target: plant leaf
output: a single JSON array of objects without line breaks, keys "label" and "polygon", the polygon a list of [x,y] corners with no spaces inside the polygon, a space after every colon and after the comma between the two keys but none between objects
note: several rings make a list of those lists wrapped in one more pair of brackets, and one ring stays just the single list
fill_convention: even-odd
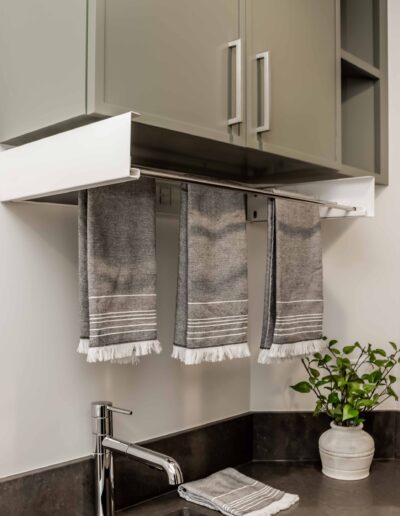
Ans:
[{"label": "plant leaf", "polygon": [[369,408],[373,406],[376,403],[372,400],[366,399],[362,400],[361,399],[358,403],[358,407],[365,407]]},{"label": "plant leaf", "polygon": [[345,404],[343,408],[343,409],[342,421],[351,420],[349,419],[357,418],[359,414],[359,411],[348,404]]},{"label": "plant leaf", "polygon": [[291,388],[297,392],[304,393],[309,393],[312,389],[312,387],[309,382],[303,381],[301,382],[300,382],[295,385],[291,386]]},{"label": "plant leaf", "polygon": [[328,399],[328,403],[329,403],[333,405],[336,405],[341,402],[340,401],[338,394],[335,392],[333,392],[329,394]]},{"label": "plant leaf", "polygon": [[322,400],[318,400],[315,407],[313,414],[315,416],[316,416],[321,413],[322,407],[323,409],[323,404]]},{"label": "plant leaf", "polygon": [[347,382],[346,379],[346,378],[339,376],[336,381],[339,388],[341,388],[345,386]]},{"label": "plant leaf", "polygon": [[320,376],[320,372],[316,369],[314,368],[310,368],[310,372],[314,378],[316,378]]},{"label": "plant leaf", "polygon": [[382,376],[382,375],[381,371],[377,370],[375,370],[368,375],[367,374],[370,383],[377,383],[381,380]]},{"label": "plant leaf", "polygon": [[376,385],[374,384],[368,383],[370,384],[364,384],[362,385],[362,389],[367,393],[369,393],[373,391],[376,387]]},{"label": "plant leaf", "polygon": [[397,402],[399,400],[398,396],[393,389],[389,386],[387,388],[388,395],[389,394],[393,397],[394,397]]},{"label": "plant leaf", "polygon": [[389,343],[396,352],[398,348],[397,347],[396,343],[395,343],[391,341],[389,341]]},{"label": "plant leaf", "polygon": [[356,346],[354,345],[350,345],[352,346],[345,346],[343,349],[343,353],[347,355],[352,353],[354,350]]}]

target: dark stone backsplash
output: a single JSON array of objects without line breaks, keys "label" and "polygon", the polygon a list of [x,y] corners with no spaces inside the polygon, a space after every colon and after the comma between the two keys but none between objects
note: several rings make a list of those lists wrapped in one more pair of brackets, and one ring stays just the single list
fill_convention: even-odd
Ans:
[{"label": "dark stone backsplash", "polygon": [[[172,456],[181,466],[185,481],[189,481],[201,478],[221,469],[252,461],[252,414],[241,416],[162,438],[141,443],[156,451]],[[115,465],[116,487],[116,508],[125,507],[175,488],[169,485],[165,475],[158,471],[153,470],[126,457],[116,456]]]},{"label": "dark stone backsplash", "polygon": [[40,470],[9,479],[0,480],[0,516],[94,516],[94,504],[93,461],[91,457],[66,464]]},{"label": "dark stone backsplash", "polygon": [[[281,460],[292,461],[319,460],[318,441],[320,435],[329,428],[330,422],[329,418],[323,414],[315,418],[311,412],[259,412],[253,414],[253,460]],[[400,458],[400,412],[392,411],[379,411],[367,414],[364,428],[375,438],[375,459],[387,459]]]},{"label": "dark stone backsplash", "polygon": [[[314,418],[310,412],[255,412],[236,417],[142,443],[150,448],[174,457],[180,464],[186,481],[197,479],[229,466],[235,466],[252,461],[319,461],[318,442],[319,435],[329,427],[328,417]],[[81,460],[36,471],[0,481],[0,516],[94,516],[94,476],[93,459],[86,458]],[[162,473],[125,457],[115,455],[116,508],[123,508],[174,489],[170,486]],[[369,415],[364,428],[375,437],[376,452],[375,459],[400,459],[400,411],[379,411]]]}]

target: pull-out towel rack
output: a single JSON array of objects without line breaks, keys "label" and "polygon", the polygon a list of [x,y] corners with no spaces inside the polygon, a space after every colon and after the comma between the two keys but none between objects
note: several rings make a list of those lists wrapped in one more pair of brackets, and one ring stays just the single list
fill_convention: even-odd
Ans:
[{"label": "pull-out towel rack", "polygon": [[257,188],[235,181],[220,180],[173,171],[154,169],[146,169],[139,165],[133,170],[140,170],[140,175],[142,176],[178,182],[201,184],[233,190],[243,191],[244,192],[268,197],[295,200],[320,205],[329,208],[333,208],[349,212],[360,210],[358,207],[341,204],[336,202],[323,200],[300,194],[285,191],[274,188]]},{"label": "pull-out towel rack", "polygon": [[[134,136],[132,129],[132,113],[125,113],[13,148],[0,150],[0,201],[42,201],[62,204],[67,203],[72,204],[76,203],[76,194],[79,190],[129,181],[137,180],[142,176],[157,178],[164,181],[170,181],[202,184],[247,192],[248,220],[263,220],[262,215],[265,204],[262,200],[264,196],[296,200],[319,205],[321,217],[343,217],[374,216],[374,179],[370,177],[332,179],[305,183],[278,185],[263,185],[219,179],[214,176],[210,177],[141,165],[135,161],[135,147],[132,143]],[[73,201],[66,198],[72,194]]]}]

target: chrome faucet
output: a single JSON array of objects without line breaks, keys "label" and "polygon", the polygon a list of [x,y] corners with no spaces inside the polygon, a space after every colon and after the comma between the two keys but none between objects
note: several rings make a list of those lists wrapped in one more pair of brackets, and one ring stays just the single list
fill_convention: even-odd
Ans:
[{"label": "chrome faucet", "polygon": [[113,452],[124,454],[136,460],[166,473],[170,485],[177,485],[183,482],[183,476],[179,464],[171,457],[148,449],[141,446],[120,440],[113,436],[113,413],[131,415],[132,411],[112,406],[112,402],[102,401],[92,402],[92,430],[95,440],[95,450],[94,454],[95,462],[96,511],[96,516],[115,516],[114,496]]}]

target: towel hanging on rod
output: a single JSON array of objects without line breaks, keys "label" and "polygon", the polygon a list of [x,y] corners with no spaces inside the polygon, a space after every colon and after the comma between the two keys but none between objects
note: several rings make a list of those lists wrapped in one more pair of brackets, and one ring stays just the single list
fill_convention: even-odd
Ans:
[{"label": "towel hanging on rod", "polygon": [[279,199],[267,199],[269,222],[267,226],[267,250],[264,311],[260,354],[257,362],[265,364],[273,363],[322,351],[326,346],[323,336],[323,293],[322,270],[322,254],[320,228],[320,219],[317,206]]},{"label": "towel hanging on rod", "polygon": [[184,185],[181,194],[180,233],[180,247],[175,337],[172,357],[188,364],[198,364],[202,362],[215,362],[227,359],[248,357],[250,355],[247,342],[248,306],[246,224],[244,198],[240,192],[226,192],[200,185]]},{"label": "towel hanging on rod", "polygon": [[81,319],[81,338],[77,352],[86,354],[88,362],[105,361],[135,363],[138,357],[162,351],[157,335],[156,282],[155,229],[155,181],[150,179],[139,182],[131,182],[88,190],[80,192],[79,244]]}]

